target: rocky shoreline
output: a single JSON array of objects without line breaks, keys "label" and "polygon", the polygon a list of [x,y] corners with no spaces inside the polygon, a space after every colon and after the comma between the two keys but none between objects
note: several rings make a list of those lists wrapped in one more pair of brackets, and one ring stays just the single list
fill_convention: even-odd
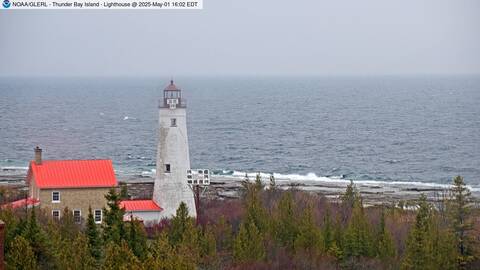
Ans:
[{"label": "rocky shoreline", "polygon": [[[356,185],[363,198],[365,205],[393,204],[402,201],[406,202],[420,198],[420,194],[425,194],[429,201],[440,201],[448,192],[446,187],[440,186],[418,186],[405,184],[403,185],[393,185],[378,183],[364,183],[358,182]],[[337,201],[345,190],[349,182],[347,181],[299,181],[277,180],[276,184],[278,188],[283,189],[295,188],[304,191],[323,195],[333,201]],[[211,183],[202,195],[204,198],[224,200],[239,198],[242,185],[242,180],[237,178],[222,176],[212,176]],[[129,192],[133,199],[138,199],[151,196],[153,189],[153,179],[148,177],[142,178],[134,178],[120,179],[120,182],[127,185]],[[480,194],[472,192],[472,195],[476,198],[480,198]],[[269,183],[265,183],[267,189]]]},{"label": "rocky shoreline", "polygon": [[[429,201],[440,201],[447,192],[445,185],[431,186],[421,186],[407,183],[401,184],[391,184],[382,182],[376,183],[355,182],[356,186],[361,194],[365,205],[373,205],[397,203],[401,201],[405,202],[417,199],[421,194],[425,194]],[[280,180],[276,180],[277,187],[281,189],[295,188],[304,191],[323,195],[333,201],[338,200],[345,189],[349,182],[344,180],[334,181],[300,181]],[[238,178],[213,175],[211,181],[211,185],[201,194],[204,198],[224,200],[239,198],[240,194],[242,180]],[[116,176],[121,184],[126,184],[130,195],[134,199],[152,198],[153,190],[154,179],[150,177],[128,176]],[[7,176],[0,176],[0,185],[9,187],[20,190],[27,190],[25,182],[25,176],[21,175],[9,175]],[[479,192],[471,192],[476,199],[480,198]],[[265,183],[267,189],[269,183]]]}]

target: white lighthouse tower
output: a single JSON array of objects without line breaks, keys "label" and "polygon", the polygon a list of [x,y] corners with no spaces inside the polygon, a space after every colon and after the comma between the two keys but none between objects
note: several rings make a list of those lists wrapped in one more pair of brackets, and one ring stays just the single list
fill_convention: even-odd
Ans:
[{"label": "white lighthouse tower", "polygon": [[177,209],[182,201],[188,206],[189,213],[192,217],[196,217],[196,210],[192,191],[187,184],[187,172],[190,168],[189,150],[187,133],[186,118],[186,103],[182,96],[181,90],[176,86],[172,80],[168,86],[164,89],[164,94],[159,103],[159,119],[158,146],[156,170],[156,177],[154,187],[153,200],[163,209],[162,216],[166,217],[170,217],[175,214]]}]

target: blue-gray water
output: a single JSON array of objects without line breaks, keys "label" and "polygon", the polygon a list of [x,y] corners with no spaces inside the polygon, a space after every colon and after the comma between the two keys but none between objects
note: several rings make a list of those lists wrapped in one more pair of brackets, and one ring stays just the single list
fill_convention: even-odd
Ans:
[{"label": "blue-gray water", "polygon": [[[176,82],[182,89],[188,100],[188,125],[192,168],[203,167],[221,170],[276,172],[282,174],[330,176],[356,180],[404,181],[448,183],[454,175],[461,174],[471,186],[480,186],[480,76],[443,77],[439,76],[414,77],[256,78],[177,78]],[[0,78],[0,168],[25,167],[33,156],[33,146],[41,145],[46,159],[111,158],[119,175],[147,175],[154,169],[156,149],[156,132],[158,115],[157,102],[170,78]]]}]

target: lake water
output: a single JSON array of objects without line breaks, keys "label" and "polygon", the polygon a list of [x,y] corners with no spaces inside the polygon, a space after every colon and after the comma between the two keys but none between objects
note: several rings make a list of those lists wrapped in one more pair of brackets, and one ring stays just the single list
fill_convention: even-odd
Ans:
[{"label": "lake water", "polygon": [[[178,77],[175,82],[188,100],[188,127],[192,168],[211,168],[215,173],[241,177],[246,172],[271,172],[299,180],[312,180],[325,177],[369,181],[400,181],[444,184],[450,182],[453,176],[462,175],[470,186],[480,188],[480,76],[419,76],[415,77],[274,77],[265,78],[245,77],[218,78],[212,77]],[[0,78],[0,174],[24,172],[33,156],[33,147],[38,145],[44,148],[44,159],[77,159],[106,158],[112,159],[119,177],[152,176],[155,168],[157,126],[158,114],[157,103],[170,78]]]}]

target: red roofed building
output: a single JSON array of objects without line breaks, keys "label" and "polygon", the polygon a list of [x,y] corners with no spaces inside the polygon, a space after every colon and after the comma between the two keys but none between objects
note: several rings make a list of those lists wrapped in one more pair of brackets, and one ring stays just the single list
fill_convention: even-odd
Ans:
[{"label": "red roofed building", "polygon": [[41,208],[46,210],[51,213],[54,218],[59,218],[66,207],[72,211],[75,221],[80,222],[88,217],[88,208],[91,207],[96,222],[101,224],[103,217],[102,209],[106,206],[106,202],[105,196],[111,188],[117,186],[117,181],[114,173],[112,160],[42,160],[42,150],[36,146],[35,151],[35,160],[30,162],[27,178],[27,182],[29,186],[29,191],[30,199],[39,201]]},{"label": "red roofed building", "polygon": [[162,217],[162,213],[161,213],[163,209],[156,203],[152,200],[126,200],[120,202],[120,207],[125,209],[124,220],[130,220],[132,217],[145,223],[152,222],[158,222]]}]

